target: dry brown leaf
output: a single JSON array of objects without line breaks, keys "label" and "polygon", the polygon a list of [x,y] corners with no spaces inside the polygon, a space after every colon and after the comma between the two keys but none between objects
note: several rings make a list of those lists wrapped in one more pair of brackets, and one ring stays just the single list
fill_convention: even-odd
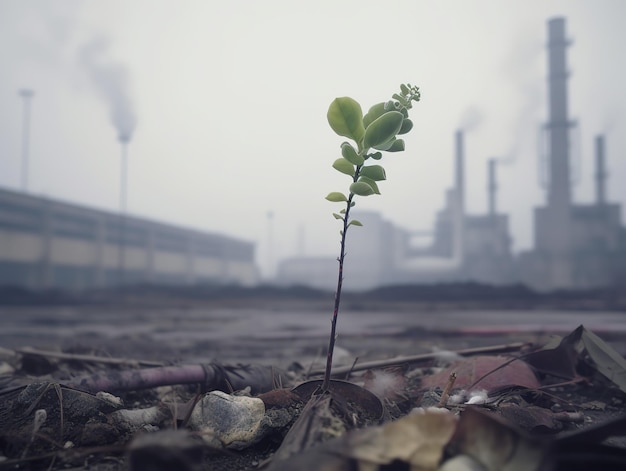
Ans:
[{"label": "dry brown leaf", "polygon": [[484,466],[486,471],[535,471],[544,470],[545,461],[551,442],[537,438],[532,438],[516,429],[493,413],[486,412],[476,407],[467,407],[462,414],[454,436],[451,442],[451,450],[454,455],[459,454],[469,455]]},{"label": "dry brown leaf", "polygon": [[527,404],[521,405],[510,403],[503,403],[498,407],[497,412],[503,417],[524,430],[535,433],[555,433],[563,429],[563,424],[555,413],[548,409]]},{"label": "dry brown leaf", "polygon": [[444,409],[429,409],[420,413],[413,413],[398,420],[379,427],[372,427],[346,437],[346,450],[344,454],[362,463],[387,464],[397,460],[411,465],[413,470],[435,470],[439,466],[445,447],[454,433],[458,418]]},{"label": "dry brown leaf", "polygon": [[626,392],[626,360],[612,347],[591,331],[581,325],[562,339],[558,345],[547,346],[543,349],[528,355],[526,361],[533,366],[536,370],[569,380],[577,380],[581,378],[581,364],[599,373],[612,382],[624,392]]},{"label": "dry brown leaf", "polygon": [[538,388],[540,385],[532,369],[523,361],[501,356],[477,356],[458,361],[442,371],[436,374],[424,377],[422,383],[422,388],[430,388],[439,387],[443,389],[447,383],[451,373],[456,373],[455,387],[466,389],[485,389],[489,393],[506,387],[517,386],[532,389]]},{"label": "dry brown leaf", "polygon": [[270,470],[291,471],[299,470],[316,471],[348,471],[357,469],[361,471],[377,471],[384,465],[403,463],[402,469],[414,471],[437,471],[446,447],[454,433],[459,418],[444,409],[429,409],[421,413],[414,413],[381,426],[374,426],[359,430],[354,430],[337,439],[328,441],[318,446],[308,448],[283,460],[273,460]]}]

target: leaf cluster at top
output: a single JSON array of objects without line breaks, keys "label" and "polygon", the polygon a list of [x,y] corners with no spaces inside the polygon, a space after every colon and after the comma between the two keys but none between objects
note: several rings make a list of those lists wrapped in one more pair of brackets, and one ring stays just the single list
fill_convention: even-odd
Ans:
[{"label": "leaf cluster at top", "polygon": [[351,201],[354,195],[367,196],[380,193],[377,182],[387,179],[384,168],[377,164],[366,165],[367,159],[380,160],[383,152],[399,152],[405,149],[404,140],[397,137],[409,132],[413,126],[408,113],[413,103],[420,100],[419,88],[408,84],[401,84],[399,93],[394,93],[390,101],[378,103],[371,107],[365,115],[357,101],[349,97],[336,98],[329,107],[327,117],[329,124],[336,134],[351,139],[353,143],[345,141],[341,145],[341,157],[333,161],[333,167],[338,171],[353,178],[348,196],[340,192],[332,192],[325,198],[331,201],[340,202]]}]

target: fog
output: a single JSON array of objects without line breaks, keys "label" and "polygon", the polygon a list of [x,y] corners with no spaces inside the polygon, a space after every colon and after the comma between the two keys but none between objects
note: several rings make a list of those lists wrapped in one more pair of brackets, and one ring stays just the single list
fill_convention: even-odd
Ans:
[{"label": "fog", "polygon": [[282,258],[297,255],[337,255],[339,226],[331,214],[338,208],[323,198],[330,191],[346,191],[349,179],[330,168],[343,142],[326,124],[326,109],[335,96],[352,96],[365,108],[389,98],[402,81],[419,85],[423,98],[411,112],[415,128],[406,138],[406,152],[383,157],[388,179],[380,184],[382,195],[358,199],[358,208],[379,211],[389,220],[410,230],[429,230],[454,180],[454,131],[465,129],[467,211],[472,215],[487,212],[487,160],[498,158],[498,211],[509,214],[515,252],[532,247],[532,209],[546,201],[538,176],[539,128],[547,120],[546,77],[547,19],[563,15],[572,44],[568,51],[570,115],[578,124],[573,135],[575,202],[594,200],[593,139],[599,133],[606,135],[609,201],[626,205],[626,186],[619,181],[626,173],[626,65],[624,58],[626,3],[620,0],[506,1],[495,0],[295,1],[124,0],[90,1],[0,0],[0,187],[21,189],[23,100],[18,90],[31,89],[28,189],[30,193],[112,211],[120,210],[120,137],[128,140],[127,209],[133,215],[257,242],[257,260],[266,273]]}]

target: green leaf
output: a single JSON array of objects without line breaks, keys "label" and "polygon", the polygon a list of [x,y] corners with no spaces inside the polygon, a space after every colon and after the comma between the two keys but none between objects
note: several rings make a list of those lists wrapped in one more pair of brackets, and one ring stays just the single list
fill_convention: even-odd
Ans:
[{"label": "green leaf", "polygon": [[393,146],[396,140],[396,139],[395,135],[393,138],[388,141],[385,142],[385,143],[375,146],[375,149],[383,151],[386,151]]},{"label": "green leaf", "polygon": [[376,152],[372,154],[370,154],[370,157],[375,160],[380,160],[382,157],[382,153],[380,152]]},{"label": "green leaf", "polygon": [[347,142],[343,142],[341,146],[342,154],[343,157],[353,164],[358,166],[364,164],[364,159],[357,152],[351,144]]},{"label": "green leaf", "polygon": [[[408,95],[409,93],[409,89],[406,84],[400,84],[401,92],[403,95]],[[410,87],[410,84],[409,85]]]},{"label": "green leaf", "polygon": [[359,220],[353,219],[348,224],[348,226],[352,225],[362,227],[363,225]]},{"label": "green leaf", "polygon": [[390,100],[384,103],[384,107],[385,111],[397,111],[397,109],[394,101],[392,100]]},{"label": "green leaf", "polygon": [[371,165],[362,167],[360,172],[360,176],[369,178],[375,181],[381,181],[386,179],[385,171],[383,167],[379,165]]},{"label": "green leaf", "polygon": [[341,97],[336,99],[330,104],[327,114],[328,123],[336,134],[353,139],[356,143],[360,142],[364,135],[363,116],[360,104],[350,97]]},{"label": "green leaf", "polygon": [[405,118],[403,122],[400,130],[397,134],[405,134],[409,132],[413,127],[413,123],[410,119],[406,118]]},{"label": "green leaf", "polygon": [[388,152],[397,152],[404,151],[405,149],[405,144],[403,140],[401,139],[396,139],[388,149],[385,150]]},{"label": "green leaf", "polygon": [[347,197],[342,193],[340,192],[331,192],[326,196],[326,200],[333,202],[344,202],[348,201]]},{"label": "green leaf", "polygon": [[362,177],[364,176],[360,177],[358,181],[361,181],[367,183],[373,189],[375,194],[381,194],[377,184],[376,181],[368,177]]},{"label": "green leaf", "polygon": [[334,218],[340,220],[344,220],[344,219],[340,214],[334,213],[333,214]]},{"label": "green leaf", "polygon": [[345,214],[346,213],[346,209],[342,209],[340,212],[340,214]]},{"label": "green leaf", "polygon": [[401,127],[404,117],[401,112],[394,111],[390,111],[383,114],[370,124],[365,131],[363,142],[365,148],[375,147],[387,142],[396,136]]},{"label": "green leaf", "polygon": [[366,128],[375,120],[387,111],[384,109],[385,103],[381,102],[372,106],[363,118],[363,123]]},{"label": "green leaf", "polygon": [[358,181],[351,184],[349,188],[351,193],[360,196],[368,196],[376,193],[372,187],[368,184],[362,181]]},{"label": "green leaf", "polygon": [[339,158],[331,165],[338,171],[347,175],[354,176],[355,172],[354,166],[351,162],[344,158]]}]

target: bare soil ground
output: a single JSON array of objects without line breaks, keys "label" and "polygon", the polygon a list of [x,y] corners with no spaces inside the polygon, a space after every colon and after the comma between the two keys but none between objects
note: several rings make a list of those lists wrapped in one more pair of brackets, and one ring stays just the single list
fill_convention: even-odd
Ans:
[{"label": "bare soil ground", "polygon": [[[60,385],[75,377],[125,371],[147,366],[216,363],[233,365],[252,363],[287,371],[284,386],[289,387],[322,368],[331,313],[321,321],[312,321],[331,306],[330,297],[270,297],[198,299],[190,296],[127,294],[121,299],[69,301],[65,297],[33,303],[20,302],[0,308],[0,469],[90,469],[94,470],[153,469],[213,469],[234,470],[259,469],[277,451],[286,430],[276,431],[250,447],[219,451],[193,440],[176,444],[179,437],[131,452],[133,437],[147,432],[184,426],[181,416],[162,421],[159,426],[120,432],[89,421],[88,412],[72,414],[71,391],[57,388],[35,389],[27,404],[17,404],[24,399],[24,385],[42,382]],[[622,357],[626,354],[626,317],[614,295],[609,301],[565,299],[560,306],[552,300],[483,302],[479,299],[446,301],[370,300],[357,297],[346,299],[344,319],[340,317],[336,367],[394,359],[442,351],[450,352],[494,346],[513,346],[507,354],[519,355],[549,341],[551,334],[567,335],[580,316],[598,329],[594,331]],[[552,388],[544,393],[515,396],[555,412],[579,413],[579,420],[550,427],[525,427],[531,434],[554,437],[592,426],[597,426],[625,415],[625,396],[618,388],[587,370],[580,381]],[[399,419],[426,400],[421,379],[440,370],[442,356],[408,364],[398,361],[396,367],[396,394],[385,399],[390,419]],[[127,408],[148,408],[175,399],[181,403],[196,399],[202,385],[185,385],[115,392]],[[14,439],[15,431],[31,430],[35,410],[47,409],[48,419],[26,442]],[[496,311],[503,316],[530,312],[546,321],[490,323]],[[289,409],[295,418],[301,408],[293,400],[264,398],[268,407]],[[354,373],[350,380],[363,385],[377,368],[370,368]],[[626,450],[626,440],[615,433],[605,443]],[[49,425],[61,419],[66,435],[74,437],[73,445]],[[129,360],[120,364],[95,361],[89,357]],[[19,407],[29,410],[24,421],[14,421]],[[573,315],[559,317],[558,311],[569,308]],[[559,382],[540,374],[539,381]],[[161,456],[156,450],[179,450]],[[177,467],[166,462],[174,458]],[[156,453],[157,463],[149,461]]]}]

